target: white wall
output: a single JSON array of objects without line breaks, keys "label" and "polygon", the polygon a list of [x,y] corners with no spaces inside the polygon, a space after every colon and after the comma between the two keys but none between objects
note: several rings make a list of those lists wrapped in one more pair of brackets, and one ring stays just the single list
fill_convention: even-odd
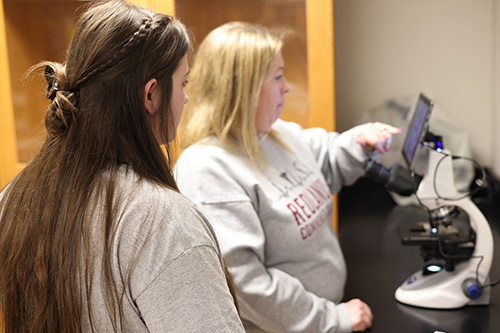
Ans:
[{"label": "white wall", "polygon": [[499,133],[500,125],[500,0],[494,0],[493,3],[493,73],[493,99],[492,140],[492,147],[493,169],[497,177],[500,176],[500,137]]},{"label": "white wall", "polygon": [[493,17],[500,17],[500,0],[335,0],[335,57],[337,130],[342,131],[356,124],[361,115],[389,98],[422,92],[428,94],[455,122],[464,126],[470,137],[473,157],[485,166],[494,168],[500,176],[500,139],[497,134],[500,122],[500,82],[500,68],[494,59],[500,56],[500,42],[495,42],[500,36],[500,22]]}]

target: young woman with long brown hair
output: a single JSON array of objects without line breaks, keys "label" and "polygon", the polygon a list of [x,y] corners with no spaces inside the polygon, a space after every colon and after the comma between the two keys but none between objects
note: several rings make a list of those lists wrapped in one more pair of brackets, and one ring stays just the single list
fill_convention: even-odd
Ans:
[{"label": "young woman with long brown hair", "polygon": [[93,4],[79,20],[64,64],[45,62],[33,68],[43,70],[48,84],[46,97],[51,100],[45,116],[46,139],[35,157],[6,187],[0,195],[0,304],[6,332],[152,331],[197,332],[237,332],[243,330],[227,280],[218,244],[211,226],[189,201],[179,194],[169,163],[160,146],[173,140],[187,96],[183,90],[188,72],[187,55],[190,43],[184,26],[174,18],[115,0]]}]

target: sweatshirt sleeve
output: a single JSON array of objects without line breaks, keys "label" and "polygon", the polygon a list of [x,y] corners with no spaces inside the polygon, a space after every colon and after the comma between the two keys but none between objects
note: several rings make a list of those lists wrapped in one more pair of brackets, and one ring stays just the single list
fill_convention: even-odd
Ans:
[{"label": "sweatshirt sleeve", "polygon": [[226,279],[220,268],[220,262],[215,249],[207,246],[197,246],[188,250],[171,263],[145,290],[136,300],[142,317],[150,332],[163,332],[167,331],[176,332],[245,332],[239,318],[232,298],[227,287]]},{"label": "sweatshirt sleeve", "polygon": [[[356,137],[361,133],[366,125],[359,125],[341,133],[333,132],[328,132],[321,128],[315,128],[303,129],[300,125],[293,123],[281,122],[280,127],[285,127],[293,136],[297,138],[310,149],[328,184],[332,193],[338,193],[343,186],[352,184],[359,178],[364,175],[363,165],[368,157],[374,157],[378,156],[378,152],[370,153],[364,153],[360,145],[355,142]],[[285,139],[285,144],[291,141]]]}]

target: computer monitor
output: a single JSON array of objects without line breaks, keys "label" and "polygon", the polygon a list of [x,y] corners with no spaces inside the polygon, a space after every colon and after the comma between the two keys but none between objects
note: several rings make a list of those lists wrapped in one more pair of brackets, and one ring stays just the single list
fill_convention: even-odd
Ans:
[{"label": "computer monitor", "polygon": [[402,149],[403,157],[409,169],[411,169],[416,150],[419,144],[423,141],[428,128],[428,124],[431,112],[435,103],[423,94],[420,94],[417,101],[412,119],[408,127],[406,137]]}]

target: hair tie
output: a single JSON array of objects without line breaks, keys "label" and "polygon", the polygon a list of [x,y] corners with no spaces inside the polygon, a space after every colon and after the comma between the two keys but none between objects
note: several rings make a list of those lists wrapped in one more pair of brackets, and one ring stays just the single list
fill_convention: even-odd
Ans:
[{"label": "hair tie", "polygon": [[61,90],[59,89],[54,81],[52,81],[49,85],[46,92],[45,97],[47,99],[51,99],[49,100],[53,101],[55,97],[57,92]]},{"label": "hair tie", "polygon": [[54,77],[55,73],[54,69],[50,66],[46,66],[45,69],[45,77],[48,84],[48,87],[45,96],[46,99],[51,99],[49,100],[53,101],[56,95],[57,91],[59,91],[60,90],[55,81]]}]

